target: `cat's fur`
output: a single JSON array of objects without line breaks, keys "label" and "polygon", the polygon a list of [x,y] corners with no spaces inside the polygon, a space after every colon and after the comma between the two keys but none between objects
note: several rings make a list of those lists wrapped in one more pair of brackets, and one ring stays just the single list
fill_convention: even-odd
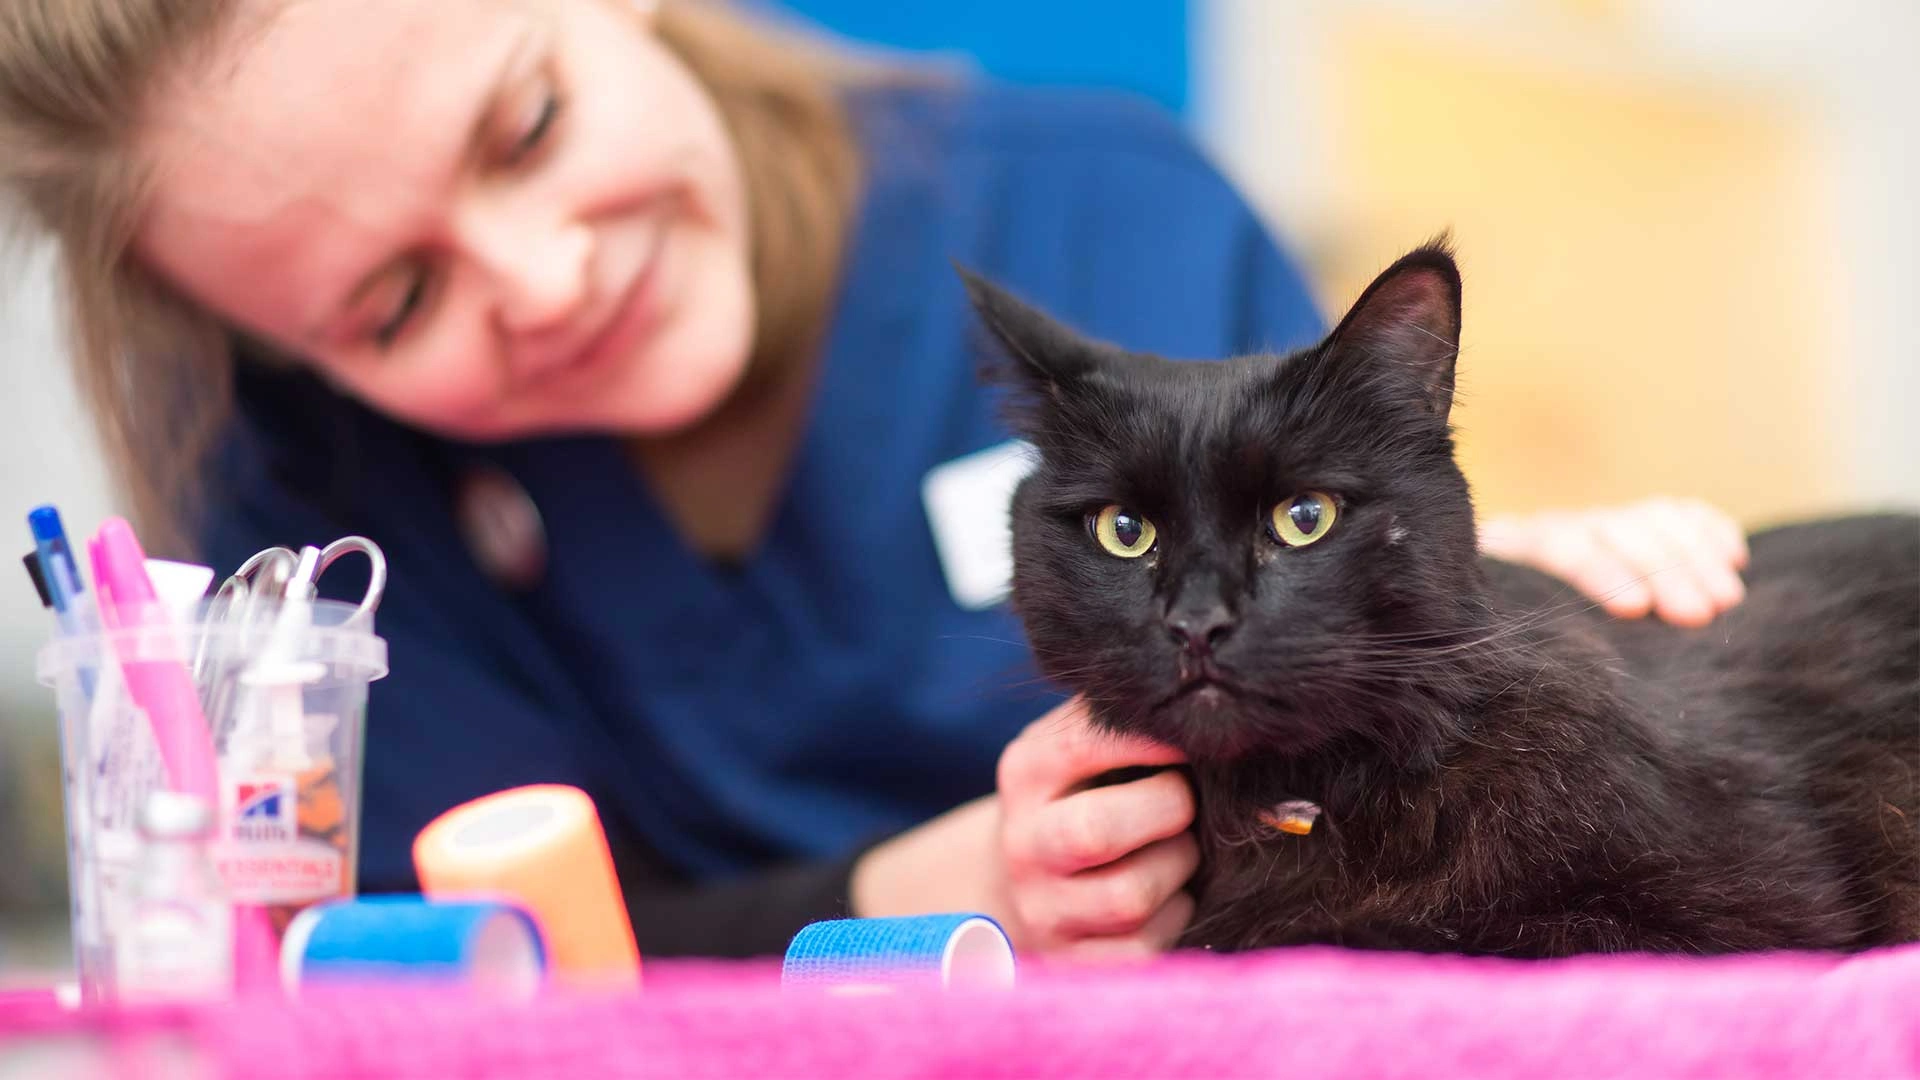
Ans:
[{"label": "cat's fur", "polygon": [[[1090,341],[980,278],[964,274],[980,319],[999,340],[1013,425],[1039,448],[1040,464],[1014,496],[1015,602],[1045,673],[1089,698],[1100,724],[1169,742],[1187,752],[1197,795],[1203,861],[1187,944],[1229,949],[1308,943],[1533,956],[1638,949],[1708,953],[1776,948],[1849,949],[1920,938],[1920,517],[1863,517],[1782,528],[1752,536],[1746,600],[1702,630],[1608,617],[1556,579],[1479,556],[1468,486],[1455,462],[1449,418],[1460,321],[1460,276],[1444,245],[1412,252],[1378,278],[1324,343],[1293,355],[1179,363]],[[1273,506],[1306,489],[1336,495],[1340,513],[1323,540],[1284,548],[1266,528]],[[1089,535],[1089,514],[1122,504],[1157,526],[1156,547],[1137,560],[1107,555]],[[1324,808],[1309,835],[1289,835],[1260,822],[1260,811],[1291,798]],[[1182,620],[1216,628],[1205,646],[1185,644],[1169,627]]]}]

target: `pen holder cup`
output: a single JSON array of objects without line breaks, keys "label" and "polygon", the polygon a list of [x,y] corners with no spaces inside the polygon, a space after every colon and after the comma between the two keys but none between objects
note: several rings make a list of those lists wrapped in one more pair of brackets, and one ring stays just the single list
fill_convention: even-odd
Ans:
[{"label": "pen holder cup", "polygon": [[[56,639],[37,655],[37,677],[54,690],[60,715],[74,946],[82,999],[94,1002],[114,997],[115,941],[127,925],[139,863],[138,814],[147,796],[192,775],[216,789],[217,823],[210,852],[233,904],[264,908],[278,936],[297,912],[315,902],[354,895],[359,836],[362,751],[368,685],[387,673],[386,644],[354,605],[325,601],[283,606],[261,599],[241,617],[203,602],[186,620],[155,610],[112,629]],[[210,745],[217,767],[209,771],[205,757]]]}]

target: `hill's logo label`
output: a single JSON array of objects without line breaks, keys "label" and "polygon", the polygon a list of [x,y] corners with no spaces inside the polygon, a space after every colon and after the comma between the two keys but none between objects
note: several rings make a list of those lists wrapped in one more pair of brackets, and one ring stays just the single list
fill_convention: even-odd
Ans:
[{"label": "hill's logo label", "polygon": [[255,778],[235,783],[233,789],[231,825],[231,839],[241,843],[290,843],[297,838],[296,786],[290,776]]}]

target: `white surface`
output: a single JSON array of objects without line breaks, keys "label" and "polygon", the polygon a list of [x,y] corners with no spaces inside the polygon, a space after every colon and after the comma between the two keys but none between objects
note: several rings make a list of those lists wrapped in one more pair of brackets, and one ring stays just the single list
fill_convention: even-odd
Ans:
[{"label": "white surface", "polygon": [[1010,942],[998,926],[982,917],[961,922],[949,939],[942,957],[941,971],[943,987],[954,989],[970,990],[1011,988],[1015,981],[1015,959]]},{"label": "white surface", "polygon": [[940,561],[953,599],[962,608],[976,610],[993,606],[1009,595],[1012,573],[1010,501],[1018,485],[1036,465],[1031,447],[1022,442],[1008,442],[938,465],[923,479],[922,496]]},{"label": "white surface", "polygon": [[52,261],[43,249],[16,249],[0,243],[0,537],[12,536],[11,545],[0,543],[0,580],[0,758],[8,755],[17,726],[46,724],[49,739],[55,711],[51,693],[34,682],[32,655],[48,634],[50,623],[16,558],[31,547],[24,517],[33,506],[50,501],[58,505],[71,538],[88,536],[110,512],[111,500],[95,438],[80,409],[56,326]]},{"label": "white surface", "polygon": [[537,800],[524,797],[490,803],[476,810],[469,811],[452,836],[454,847],[488,849],[507,843],[522,841],[530,836],[543,834],[557,815],[557,808],[551,800]]}]

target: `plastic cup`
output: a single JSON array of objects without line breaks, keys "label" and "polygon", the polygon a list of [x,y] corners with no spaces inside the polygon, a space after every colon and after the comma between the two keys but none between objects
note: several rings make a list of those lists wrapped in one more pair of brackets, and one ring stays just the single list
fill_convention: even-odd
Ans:
[{"label": "plastic cup", "polygon": [[114,998],[115,942],[127,924],[138,856],[135,826],[147,794],[167,787],[167,775],[153,729],[121,678],[123,664],[178,664],[192,677],[217,755],[219,824],[211,853],[232,902],[266,908],[277,936],[300,910],[319,901],[354,896],[359,834],[362,752],[368,684],[387,673],[386,644],[353,605],[316,600],[305,617],[262,602],[244,623],[202,604],[192,619],[56,638],[38,653],[37,677],[55,691],[61,724],[74,948],[81,999],[90,1003]]}]

